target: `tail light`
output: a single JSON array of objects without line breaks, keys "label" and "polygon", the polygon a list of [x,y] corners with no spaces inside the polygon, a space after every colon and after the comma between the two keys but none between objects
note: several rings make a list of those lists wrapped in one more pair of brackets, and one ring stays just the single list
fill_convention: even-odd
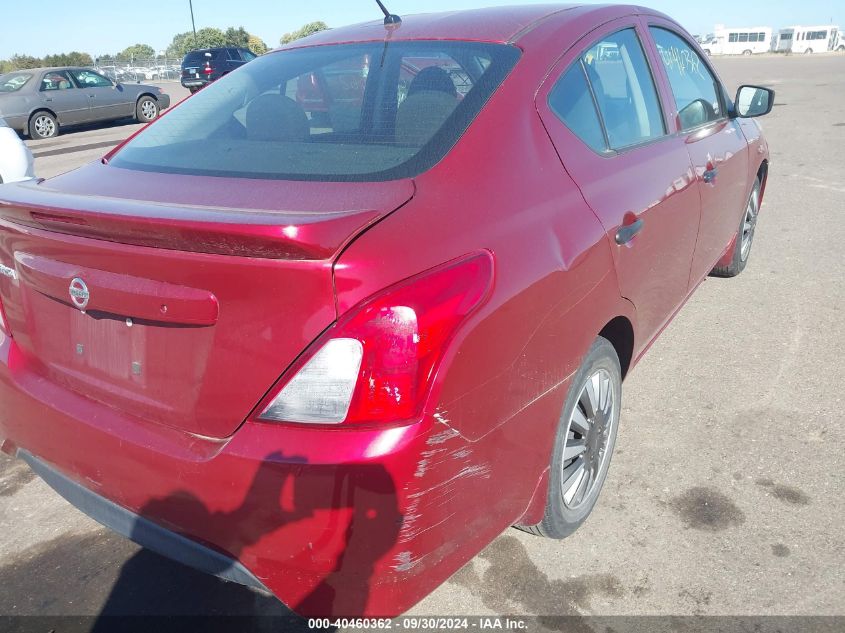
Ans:
[{"label": "tail light", "polygon": [[213,69],[211,67],[207,62],[205,69],[204,67],[202,72],[205,74],[209,75],[213,73]]},{"label": "tail light", "polygon": [[343,425],[390,423],[413,419],[420,414],[438,363],[457,329],[487,296],[492,284],[493,266],[492,255],[484,252],[435,268],[389,288],[352,309],[316,341],[286,374],[259,408],[258,420],[299,423]]}]

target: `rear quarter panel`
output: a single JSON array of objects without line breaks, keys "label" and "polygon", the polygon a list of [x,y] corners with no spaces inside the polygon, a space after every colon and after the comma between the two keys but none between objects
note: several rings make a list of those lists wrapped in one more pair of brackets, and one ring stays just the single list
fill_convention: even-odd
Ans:
[{"label": "rear quarter panel", "polygon": [[435,540],[444,538],[443,528],[411,535],[403,545],[412,561],[422,556],[432,578],[456,569],[502,531],[522,518],[547,468],[568,379],[576,371],[591,342],[610,319],[628,309],[619,296],[609,248],[602,227],[563,168],[534,107],[533,97],[546,69],[546,59],[526,55],[451,152],[438,165],[417,178],[415,198],[354,241],[334,266],[339,315],[388,285],[455,258],[486,248],[495,259],[493,292],[485,304],[464,324],[441,362],[426,407],[429,441],[418,454],[415,475],[404,485],[410,502],[398,510],[407,517],[421,517],[420,525],[473,526],[448,532],[453,544],[445,555],[427,556]]}]

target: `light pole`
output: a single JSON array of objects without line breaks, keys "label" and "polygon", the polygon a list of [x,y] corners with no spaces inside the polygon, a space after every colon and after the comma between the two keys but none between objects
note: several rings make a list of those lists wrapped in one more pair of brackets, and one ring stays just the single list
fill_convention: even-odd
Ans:
[{"label": "light pole", "polygon": [[191,15],[192,25],[194,40],[194,45],[195,49],[198,46],[196,30],[193,9],[192,4],[192,0],[189,0],[189,4]]}]

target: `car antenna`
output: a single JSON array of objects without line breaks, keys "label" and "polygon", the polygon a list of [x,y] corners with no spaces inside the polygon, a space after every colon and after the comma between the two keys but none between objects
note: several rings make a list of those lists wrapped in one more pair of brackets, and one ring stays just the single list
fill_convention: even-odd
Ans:
[{"label": "car antenna", "polygon": [[385,6],[380,0],[376,0],[379,7],[385,16],[384,21],[384,26],[400,26],[402,21],[401,17],[395,14],[391,14]]}]

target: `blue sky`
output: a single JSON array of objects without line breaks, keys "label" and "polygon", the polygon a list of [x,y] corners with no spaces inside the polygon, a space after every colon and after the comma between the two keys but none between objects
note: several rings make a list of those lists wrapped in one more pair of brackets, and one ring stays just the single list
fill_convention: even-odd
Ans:
[{"label": "blue sky", "polygon": [[[191,29],[188,0],[147,3],[93,0],[39,0],[37,13],[41,18],[33,19],[33,4],[24,0],[2,0],[3,10],[0,19],[0,60],[18,52],[39,56],[47,54],[77,50],[97,55],[117,52],[134,43],[149,44],[157,50],[164,50],[174,34]],[[279,36],[310,21],[323,20],[332,27],[376,18],[381,15],[374,0],[193,0],[197,28],[243,26],[272,46],[277,45]],[[792,24],[812,25],[833,23],[845,27],[845,4],[834,0],[773,1],[755,0],[700,0],[696,2],[671,2],[667,0],[640,0],[636,2],[660,10],[672,16],[694,34],[711,32],[714,22],[735,26],[771,26],[775,29]],[[398,14],[512,4],[530,4],[516,0],[385,0],[389,10]]]}]

